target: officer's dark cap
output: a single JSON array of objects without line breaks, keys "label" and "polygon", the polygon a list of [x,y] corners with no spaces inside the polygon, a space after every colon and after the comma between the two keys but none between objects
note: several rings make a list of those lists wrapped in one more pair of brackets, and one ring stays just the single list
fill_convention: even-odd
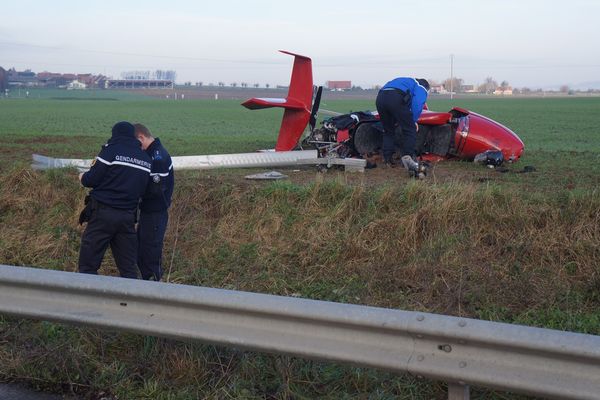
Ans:
[{"label": "officer's dark cap", "polygon": [[124,121],[122,121],[115,124],[112,129],[112,136],[115,137],[135,137],[135,128],[131,123]]}]

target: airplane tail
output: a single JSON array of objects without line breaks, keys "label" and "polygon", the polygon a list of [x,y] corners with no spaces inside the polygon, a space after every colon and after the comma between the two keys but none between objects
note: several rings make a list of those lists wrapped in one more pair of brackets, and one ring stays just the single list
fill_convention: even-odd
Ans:
[{"label": "airplane tail", "polygon": [[280,50],[281,52],[295,57],[288,94],[287,98],[252,98],[241,104],[251,110],[275,107],[280,107],[285,109],[275,149],[277,151],[288,151],[294,149],[298,142],[311,117],[311,107],[313,91],[312,62],[310,58],[289,52]]}]

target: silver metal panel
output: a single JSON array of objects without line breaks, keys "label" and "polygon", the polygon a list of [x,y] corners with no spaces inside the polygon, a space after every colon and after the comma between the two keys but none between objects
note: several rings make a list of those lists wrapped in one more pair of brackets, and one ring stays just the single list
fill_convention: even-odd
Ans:
[{"label": "silver metal panel", "polygon": [[33,154],[32,157],[33,162],[31,166],[33,169],[40,170],[51,169],[56,168],[75,167],[81,171],[84,171],[89,169],[91,165],[92,159],[61,159],[44,156],[36,154]]},{"label": "silver metal panel", "polygon": [[311,160],[317,158],[317,150],[307,150],[303,151],[275,152],[260,152],[233,154],[189,156],[172,157],[174,169],[201,169],[224,168],[270,167],[293,166],[303,164],[303,160]]},{"label": "silver metal panel", "polygon": [[[212,155],[182,156],[172,157],[173,167],[177,170],[189,169],[193,170],[223,168],[281,167],[288,166],[311,165],[323,164],[332,165],[345,165],[348,171],[363,171],[367,161],[358,159],[330,159],[318,158],[317,150],[304,150],[302,151],[272,152],[260,152],[229,154]],[[92,159],[62,159],[33,154],[32,168],[39,170],[56,168],[75,167],[81,171],[89,170]]]},{"label": "silver metal panel", "polygon": [[103,327],[159,336],[197,340],[215,344],[345,362],[371,367],[408,372],[421,376],[462,384],[496,388],[540,396],[564,399],[600,399],[600,337],[596,336],[431,314],[215,289],[19,267],[0,266],[0,313],[32,318]]},{"label": "silver metal panel", "polygon": [[367,161],[363,159],[347,158],[326,157],[324,158],[318,158],[313,160],[315,164],[326,165],[328,168],[334,165],[342,165],[345,167],[345,171],[354,172],[363,172]]}]

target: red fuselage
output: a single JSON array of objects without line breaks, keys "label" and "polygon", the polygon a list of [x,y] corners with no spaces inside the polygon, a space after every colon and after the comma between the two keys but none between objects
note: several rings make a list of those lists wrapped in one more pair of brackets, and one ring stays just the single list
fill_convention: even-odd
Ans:
[{"label": "red fuselage", "polygon": [[505,126],[482,115],[460,108],[454,108],[449,112],[435,112],[424,110],[419,120],[419,125],[439,125],[451,123],[455,128],[453,149],[445,156],[424,154],[423,158],[437,160],[447,158],[472,159],[478,154],[490,150],[498,150],[502,152],[505,160],[509,162],[516,162],[522,155],[524,148],[524,143],[514,132]]}]

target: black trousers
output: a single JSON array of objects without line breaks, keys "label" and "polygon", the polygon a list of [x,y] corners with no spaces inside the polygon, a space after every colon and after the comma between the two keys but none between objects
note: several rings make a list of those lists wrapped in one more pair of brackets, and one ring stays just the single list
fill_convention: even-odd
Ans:
[{"label": "black trousers", "polygon": [[163,275],[162,262],[162,257],[163,243],[168,221],[168,210],[157,212],[141,212],[138,227],[138,241],[139,243],[137,256],[138,266],[143,279],[147,280],[151,279],[159,281]]},{"label": "black trousers", "polygon": [[410,101],[406,101],[406,94],[398,90],[380,90],[376,100],[376,107],[385,132],[383,136],[383,156],[385,161],[390,162],[395,151],[394,139],[396,135],[400,136],[401,149],[402,155],[406,155],[415,156],[416,128],[411,108],[410,107]]},{"label": "black trousers", "polygon": [[97,274],[109,244],[121,277],[137,279],[138,275],[136,266],[137,250],[137,238],[135,228],[136,210],[125,210],[117,209],[95,202],[92,208],[90,219],[82,236],[79,260],[79,273]]}]

